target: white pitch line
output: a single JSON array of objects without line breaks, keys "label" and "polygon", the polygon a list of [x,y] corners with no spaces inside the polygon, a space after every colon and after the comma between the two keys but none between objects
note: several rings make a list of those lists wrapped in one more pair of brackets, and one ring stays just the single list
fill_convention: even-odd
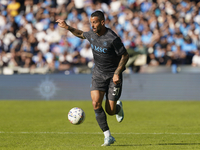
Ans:
[{"label": "white pitch line", "polygon": [[[0,131],[0,134],[103,134],[100,132],[10,132]],[[132,132],[128,133],[113,133],[111,134],[115,134],[130,135],[200,135],[200,133],[135,133]]]}]

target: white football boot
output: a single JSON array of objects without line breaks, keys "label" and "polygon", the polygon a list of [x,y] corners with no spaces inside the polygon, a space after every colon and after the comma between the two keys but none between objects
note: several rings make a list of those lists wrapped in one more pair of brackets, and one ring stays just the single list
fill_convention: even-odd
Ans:
[{"label": "white football boot", "polygon": [[110,144],[112,144],[116,141],[114,137],[110,136],[105,138],[104,139],[104,144],[100,145],[103,146],[110,146]]},{"label": "white football boot", "polygon": [[119,112],[118,113],[117,115],[116,113],[116,118],[118,122],[122,122],[122,121],[124,118],[124,113],[122,105],[122,102],[118,100],[117,103],[117,104],[121,106],[121,108]]}]

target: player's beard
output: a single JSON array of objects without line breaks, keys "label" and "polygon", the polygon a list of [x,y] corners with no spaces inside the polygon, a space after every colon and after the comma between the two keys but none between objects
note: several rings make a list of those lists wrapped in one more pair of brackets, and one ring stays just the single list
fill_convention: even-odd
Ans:
[{"label": "player's beard", "polygon": [[93,31],[93,32],[98,33],[100,33],[101,29],[100,25],[99,27],[98,27],[94,30]]}]

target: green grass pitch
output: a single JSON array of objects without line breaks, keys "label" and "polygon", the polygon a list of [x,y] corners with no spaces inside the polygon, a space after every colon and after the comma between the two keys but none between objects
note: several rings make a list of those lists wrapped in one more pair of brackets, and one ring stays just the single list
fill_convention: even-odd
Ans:
[{"label": "green grass pitch", "polygon": [[[185,150],[200,150],[200,101],[123,101],[125,116],[123,122],[119,123],[116,120],[115,116],[109,116],[107,117],[111,132],[117,141],[114,144],[108,147],[101,147],[104,137],[95,119],[95,115],[93,110],[91,101],[1,101],[0,102],[0,150],[100,150],[104,149],[109,150]],[[72,125],[67,118],[68,111],[75,106],[80,107],[85,111],[86,115],[84,123],[80,125]]]}]

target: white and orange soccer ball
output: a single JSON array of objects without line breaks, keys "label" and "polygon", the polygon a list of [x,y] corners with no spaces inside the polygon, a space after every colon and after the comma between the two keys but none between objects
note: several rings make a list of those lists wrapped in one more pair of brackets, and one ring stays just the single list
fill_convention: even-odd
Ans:
[{"label": "white and orange soccer ball", "polygon": [[71,109],[68,114],[68,119],[71,123],[75,125],[79,125],[79,124],[83,123],[83,122],[85,119],[85,113],[82,109],[78,107],[75,107]]}]

